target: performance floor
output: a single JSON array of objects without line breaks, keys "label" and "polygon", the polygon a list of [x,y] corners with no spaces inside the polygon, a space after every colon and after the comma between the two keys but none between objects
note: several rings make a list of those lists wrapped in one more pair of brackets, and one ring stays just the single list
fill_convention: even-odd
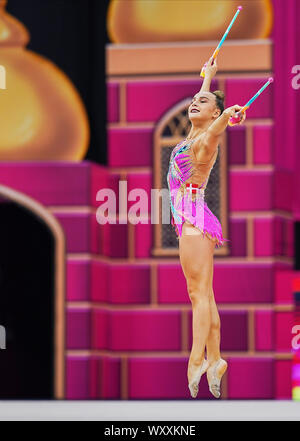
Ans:
[{"label": "performance floor", "polygon": [[9,400],[0,402],[0,421],[36,421],[40,420],[57,421],[152,421],[237,421],[241,420],[250,421],[259,421],[263,420],[272,421],[300,421],[300,402],[274,400],[274,401],[263,400],[257,401],[252,400],[244,401],[233,400],[229,401],[204,401],[200,400],[190,401],[146,401],[142,400],[118,401],[42,401],[17,401]]}]

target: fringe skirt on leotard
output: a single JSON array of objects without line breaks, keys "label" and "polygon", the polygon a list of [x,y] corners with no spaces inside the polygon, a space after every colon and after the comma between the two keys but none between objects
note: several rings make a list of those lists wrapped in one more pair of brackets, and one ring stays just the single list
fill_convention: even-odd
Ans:
[{"label": "fringe skirt on leotard", "polygon": [[223,237],[221,224],[216,216],[212,213],[204,199],[204,189],[200,188],[196,190],[195,194],[191,194],[183,185],[177,189],[175,187],[170,193],[170,200],[172,216],[172,220],[171,222],[175,229],[177,236],[181,237],[184,222],[188,222],[197,228],[201,232],[203,236],[206,236],[215,242],[217,247],[222,246],[225,242],[229,242],[229,240]]}]

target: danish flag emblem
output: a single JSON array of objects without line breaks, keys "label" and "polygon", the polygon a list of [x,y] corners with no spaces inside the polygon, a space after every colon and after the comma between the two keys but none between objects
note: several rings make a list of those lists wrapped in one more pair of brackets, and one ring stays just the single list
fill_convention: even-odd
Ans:
[{"label": "danish flag emblem", "polygon": [[196,184],[195,184],[190,183],[186,184],[186,187],[189,193],[191,194],[195,194],[197,193],[197,189],[200,187]]}]

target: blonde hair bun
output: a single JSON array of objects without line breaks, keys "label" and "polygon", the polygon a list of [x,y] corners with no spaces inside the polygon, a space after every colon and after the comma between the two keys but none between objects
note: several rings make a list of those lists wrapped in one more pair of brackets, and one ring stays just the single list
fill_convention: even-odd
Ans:
[{"label": "blonde hair bun", "polygon": [[223,101],[224,101],[225,96],[224,92],[220,90],[215,90],[217,91],[213,91],[213,94],[217,96],[217,97]]}]

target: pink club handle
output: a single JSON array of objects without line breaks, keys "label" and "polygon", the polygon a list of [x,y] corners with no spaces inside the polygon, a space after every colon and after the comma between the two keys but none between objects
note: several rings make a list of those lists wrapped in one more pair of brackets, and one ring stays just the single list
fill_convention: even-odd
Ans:
[{"label": "pink club handle", "polygon": [[232,126],[238,123],[242,120],[242,112],[240,111],[238,112],[229,119],[228,125]]}]

